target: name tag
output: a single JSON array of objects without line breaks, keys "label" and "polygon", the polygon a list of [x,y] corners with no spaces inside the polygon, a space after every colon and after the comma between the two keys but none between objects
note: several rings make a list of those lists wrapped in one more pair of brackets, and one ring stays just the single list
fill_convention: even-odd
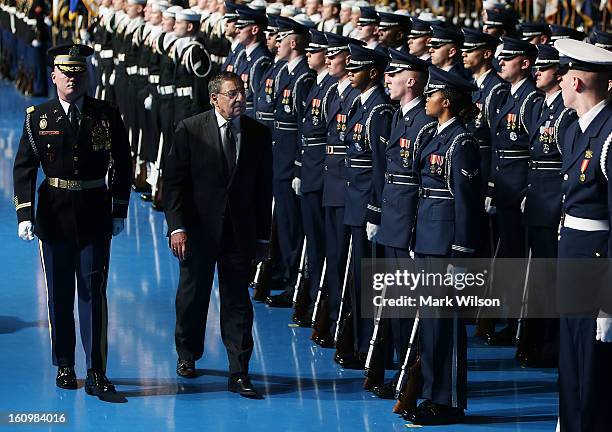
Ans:
[{"label": "name tag", "polygon": [[39,131],[39,136],[54,135],[60,135],[61,133],[61,131],[47,130],[43,130],[45,131]]}]

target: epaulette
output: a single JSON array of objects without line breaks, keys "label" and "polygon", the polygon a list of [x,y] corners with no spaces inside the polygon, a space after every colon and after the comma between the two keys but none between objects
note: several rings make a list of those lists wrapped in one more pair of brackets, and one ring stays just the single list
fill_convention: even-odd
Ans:
[{"label": "epaulette", "polygon": [[455,146],[460,142],[464,143],[466,141],[472,141],[474,145],[478,148],[478,142],[471,133],[461,133],[454,138],[446,153],[447,162],[445,176],[447,187],[450,192],[452,196],[454,196],[454,192],[452,188],[451,180],[452,164],[452,157],[454,150]]},{"label": "epaulette", "polygon": [[525,123],[525,113],[528,105],[532,104],[538,97],[543,97],[539,90],[535,90],[530,93],[527,96],[524,100],[519,111],[519,115],[520,123],[526,133],[529,134],[529,131]]},{"label": "epaulette", "polygon": [[[294,84],[292,92],[293,96],[293,103],[294,113],[295,111],[297,114],[297,110],[296,101],[297,101],[296,94],[297,87],[302,80],[306,81],[307,78],[311,78],[313,80],[315,79],[314,74],[313,76],[311,72],[305,72],[297,78]],[[305,101],[302,102],[305,103]]]},{"label": "epaulette", "polygon": [[607,172],[606,167],[607,160],[608,156],[609,148],[612,141],[612,131],[608,136],[602,147],[601,153],[600,156],[600,168],[603,174],[606,179],[606,181],[609,181]]},{"label": "epaulette", "polygon": [[[371,123],[373,116],[377,113],[383,114],[387,112],[393,116],[394,112],[393,106],[390,104],[379,104],[373,108],[366,120],[365,128],[366,130],[365,135],[366,143],[369,143],[371,149],[371,139],[370,135]],[[388,145],[388,139],[381,136],[378,138],[385,147]]]},{"label": "epaulette", "polygon": [[561,113],[557,119],[554,124],[553,131],[553,139],[557,146],[557,148],[560,154],[563,155],[563,152],[559,144],[558,134],[559,128],[565,116],[569,111],[570,115],[573,111],[575,113],[574,109],[569,108],[565,108]]},{"label": "epaulette", "polygon": [[335,82],[329,87],[324,96],[322,102],[323,117],[327,122],[327,101],[330,93],[335,90],[338,86],[338,82]]},{"label": "epaulette", "polygon": [[27,108],[26,111],[27,114],[30,114],[35,111],[35,106],[31,106]]},{"label": "epaulette", "polygon": [[491,128],[490,119],[490,106],[491,100],[494,95],[496,96],[502,92],[507,89],[505,83],[501,82],[493,87],[487,96],[485,100],[485,104],[484,109],[485,120]]}]

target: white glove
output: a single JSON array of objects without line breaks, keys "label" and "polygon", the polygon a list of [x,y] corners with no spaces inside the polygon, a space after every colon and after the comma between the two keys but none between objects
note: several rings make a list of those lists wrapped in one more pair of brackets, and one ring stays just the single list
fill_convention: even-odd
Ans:
[{"label": "white glove", "polygon": [[116,236],[124,230],[124,219],[120,218],[113,218],[113,223],[112,236]]},{"label": "white glove", "polygon": [[113,71],[109,78],[109,83],[110,85],[114,85],[115,81],[115,72]]},{"label": "white glove", "polygon": [[291,185],[296,195],[301,196],[301,179],[297,177],[296,177],[294,178],[293,179]]},{"label": "white glove", "polygon": [[101,84],[104,85],[106,84],[106,77],[105,73],[102,73],[101,78]]},{"label": "white glove", "polygon": [[372,241],[377,234],[380,226],[367,222],[366,225],[366,232],[368,241]]},{"label": "white glove", "polygon": [[46,16],[44,19],[44,23],[48,26],[52,26],[53,24],[52,19],[51,21],[50,17]]},{"label": "white glove", "polygon": [[98,66],[98,62],[96,58],[94,57],[93,56],[91,60],[92,66],[96,67]]},{"label": "white glove", "polygon": [[604,312],[600,311],[598,316],[596,320],[596,340],[603,342],[612,342],[612,315]]},{"label": "white glove", "polygon": [[520,206],[521,213],[524,213],[525,212],[526,198],[525,196],[521,201]]},{"label": "white glove", "polygon": [[36,48],[39,47],[41,45],[39,41],[36,39],[34,39],[31,44],[33,48],[34,47]]},{"label": "white glove", "polygon": [[492,198],[490,197],[486,197],[485,200],[485,211],[489,214],[494,214],[496,211],[496,207],[491,205],[492,203]]},{"label": "white glove", "polygon": [[153,96],[149,95],[145,98],[144,103],[144,108],[147,110],[151,110],[152,104],[152,97]]},{"label": "white glove", "polygon": [[85,29],[81,29],[79,33],[81,42],[85,44],[89,42],[90,38],[90,36],[87,30]]},{"label": "white glove", "polygon": [[19,223],[18,228],[18,235],[22,240],[27,241],[32,241],[34,238],[33,229],[33,225],[31,221],[24,221]]}]

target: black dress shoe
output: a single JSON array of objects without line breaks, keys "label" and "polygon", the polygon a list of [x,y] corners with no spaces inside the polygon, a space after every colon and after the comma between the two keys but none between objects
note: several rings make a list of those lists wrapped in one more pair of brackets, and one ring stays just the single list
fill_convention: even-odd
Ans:
[{"label": "black dress shoe", "polygon": [[268,296],[265,301],[266,304],[271,307],[284,308],[292,308],[293,306],[292,296],[287,292],[280,293],[282,294]]},{"label": "black dress shoe", "polygon": [[150,193],[142,193],[140,196],[143,201],[148,202],[152,202],[153,200],[152,194]]},{"label": "black dress shoe", "polygon": [[56,383],[57,387],[65,389],[77,389],[77,381],[75,372],[74,367],[71,366],[67,367],[59,367],[56,378]]},{"label": "black dress shoe", "polygon": [[228,390],[231,392],[238,393],[245,398],[258,399],[262,398],[252,384],[250,379],[248,375],[242,374],[238,374],[230,377],[228,383]]},{"label": "black dress shoe", "polygon": [[87,370],[87,375],[85,385],[85,390],[87,394],[95,396],[102,397],[116,393],[115,387],[108,379],[102,371],[91,369]]},{"label": "black dress shoe", "polygon": [[350,353],[346,354],[342,353],[336,353],[333,360],[345,369],[362,370],[366,369],[365,368],[366,354],[362,353]]},{"label": "black dress shoe", "polygon": [[195,362],[191,360],[186,360],[178,359],[176,371],[179,376],[186,378],[196,378],[197,376],[195,366]]},{"label": "black dress shoe", "polygon": [[515,338],[516,330],[514,330],[510,327],[506,327],[501,330],[490,335],[487,339],[487,344],[493,346],[514,346],[515,342]]},{"label": "black dress shoe", "polygon": [[329,335],[324,335],[322,336],[320,335],[312,339],[315,343],[323,348],[334,348],[335,346],[335,342],[333,336],[328,334]]},{"label": "black dress shoe", "polygon": [[311,315],[305,314],[307,315],[301,315],[297,313],[293,312],[295,313],[292,316],[292,321],[300,327],[307,328],[311,328],[312,326],[312,322]]},{"label": "black dress shoe", "polygon": [[465,417],[463,409],[449,406],[436,404],[430,401],[423,401],[417,408],[414,414],[407,420],[411,420],[413,424],[422,425],[444,425],[460,423],[464,422]]},{"label": "black dress shoe", "polygon": [[374,386],[370,391],[379,398],[384,399],[395,399],[395,383],[389,382],[379,386]]}]

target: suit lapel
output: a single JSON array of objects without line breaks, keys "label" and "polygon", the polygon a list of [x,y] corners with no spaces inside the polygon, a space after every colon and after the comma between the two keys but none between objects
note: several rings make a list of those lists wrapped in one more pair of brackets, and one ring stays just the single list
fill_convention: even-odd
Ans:
[{"label": "suit lapel", "polygon": [[[202,136],[210,136],[210,141],[211,151],[216,155],[215,159],[217,160],[216,166],[218,166],[220,173],[226,177],[227,177],[227,173],[225,157],[223,152],[219,126],[218,126],[214,108],[205,114],[203,125],[202,123],[203,132]],[[200,155],[205,155],[207,152],[201,152]]]},{"label": "suit lapel", "polygon": [[241,162],[244,158],[247,151],[247,147],[244,139],[246,131],[245,122],[245,117],[244,115],[240,117],[240,150],[238,153],[237,161],[234,170],[229,179],[228,183],[228,187],[231,186],[238,170],[239,170],[241,166]]}]

